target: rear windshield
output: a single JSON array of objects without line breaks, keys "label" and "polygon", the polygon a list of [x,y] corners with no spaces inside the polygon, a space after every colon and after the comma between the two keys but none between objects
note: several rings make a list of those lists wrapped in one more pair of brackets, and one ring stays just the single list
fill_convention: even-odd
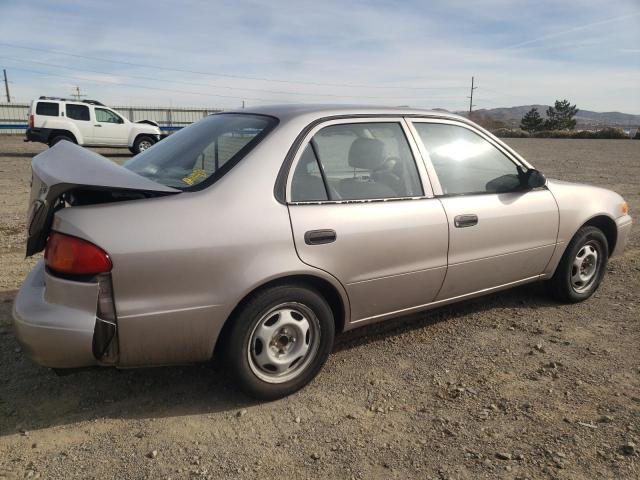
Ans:
[{"label": "rear windshield", "polygon": [[203,188],[218,179],[228,171],[245,155],[260,142],[263,137],[277,124],[277,119],[262,115],[230,113],[211,115],[173,134],[152,147],[129,160],[124,166],[134,172],[164,185],[187,190]]}]

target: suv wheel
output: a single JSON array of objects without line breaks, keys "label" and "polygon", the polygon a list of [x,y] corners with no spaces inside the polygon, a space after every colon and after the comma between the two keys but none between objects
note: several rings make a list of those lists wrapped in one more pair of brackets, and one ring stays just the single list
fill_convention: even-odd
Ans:
[{"label": "suv wheel", "polygon": [[549,284],[553,296],[562,302],[571,303],[579,302],[587,299],[597,290],[604,276],[608,259],[608,241],[601,230],[592,226],[587,226],[579,229],[570,242]]},{"label": "suv wheel", "polygon": [[335,329],[332,311],[323,297],[314,289],[296,286],[278,286],[258,293],[248,301],[235,318],[228,333],[223,340],[223,357],[232,372],[232,377],[247,394],[260,399],[269,400],[280,398],[299,390],[316,376],[326,361],[333,345]]},{"label": "suv wheel", "polygon": [[139,136],[134,142],[132,152],[135,154],[141,153],[152,146],[156,143],[156,139],[152,137],[148,136]]},{"label": "suv wheel", "polygon": [[53,146],[61,141],[65,140],[70,142],[72,143],[76,143],[73,138],[67,135],[61,134],[60,134],[53,136],[49,141],[49,147]]}]

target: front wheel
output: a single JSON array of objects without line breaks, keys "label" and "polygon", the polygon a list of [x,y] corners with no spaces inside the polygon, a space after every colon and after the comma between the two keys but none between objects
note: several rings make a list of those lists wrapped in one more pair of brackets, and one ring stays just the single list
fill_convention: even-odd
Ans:
[{"label": "front wheel", "polygon": [[563,302],[572,303],[583,301],[590,297],[598,288],[604,276],[608,259],[608,243],[606,237],[600,229],[592,226],[586,226],[579,229],[570,242],[552,278],[549,282],[550,291],[555,298]]},{"label": "front wheel", "polygon": [[142,152],[146,150],[152,146],[156,143],[156,139],[150,136],[143,135],[138,137],[134,142],[133,148],[131,149],[132,153],[137,154]]},{"label": "front wheel", "polygon": [[253,397],[265,400],[272,400],[286,396],[302,388],[316,376],[326,361],[333,345],[335,329],[332,311],[324,298],[313,288],[286,285],[271,288],[260,292],[248,301],[232,321],[230,329],[223,339],[223,357],[240,388]]}]

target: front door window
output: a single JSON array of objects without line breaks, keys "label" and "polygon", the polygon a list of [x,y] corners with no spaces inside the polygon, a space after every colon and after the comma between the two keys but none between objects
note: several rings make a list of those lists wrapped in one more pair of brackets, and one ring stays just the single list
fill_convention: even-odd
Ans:
[{"label": "front door window", "polygon": [[493,145],[477,134],[468,129],[458,125],[416,122],[414,125],[428,153],[439,180],[444,195],[452,195],[486,193],[500,193],[518,190],[521,185],[519,169],[511,160]]},{"label": "front door window", "polygon": [[122,118],[113,112],[107,109],[95,108],[96,120],[99,122],[105,123],[122,124],[123,122]]}]

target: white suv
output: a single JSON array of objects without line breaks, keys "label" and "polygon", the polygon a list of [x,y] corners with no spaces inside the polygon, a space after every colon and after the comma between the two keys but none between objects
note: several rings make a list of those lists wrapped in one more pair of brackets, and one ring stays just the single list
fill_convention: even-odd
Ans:
[{"label": "white suv", "polygon": [[26,132],[26,141],[32,141],[45,143],[51,146],[62,140],[67,140],[83,146],[118,147],[128,147],[131,152],[136,154],[150,147],[161,139],[161,132],[157,123],[147,120],[133,123],[117,112],[94,100],[75,101],[67,99],[51,97],[42,97],[32,102],[29,114],[29,127]]}]

